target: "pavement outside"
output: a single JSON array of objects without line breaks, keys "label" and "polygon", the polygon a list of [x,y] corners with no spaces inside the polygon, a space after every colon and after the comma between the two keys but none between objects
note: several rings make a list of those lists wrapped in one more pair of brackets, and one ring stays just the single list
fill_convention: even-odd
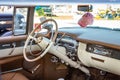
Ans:
[{"label": "pavement outside", "polygon": [[[58,24],[59,28],[62,27],[75,27],[80,26],[76,23],[78,23],[78,19],[80,19],[80,17],[75,18],[72,16],[56,16],[54,17],[47,17],[45,18],[50,18],[55,19]],[[92,25],[93,26],[105,27],[110,28],[120,28],[120,20],[112,20],[98,19],[100,20],[94,19],[94,21]],[[34,17],[39,19],[36,20],[34,21],[39,23],[40,21],[39,20],[40,17]]]}]

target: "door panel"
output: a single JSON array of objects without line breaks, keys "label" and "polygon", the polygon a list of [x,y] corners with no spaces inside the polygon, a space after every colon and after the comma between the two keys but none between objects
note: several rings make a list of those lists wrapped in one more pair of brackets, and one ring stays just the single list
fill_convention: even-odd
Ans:
[{"label": "door panel", "polygon": [[22,47],[24,46],[24,42],[26,38],[26,35],[22,36],[14,36],[4,37],[0,37],[0,44],[1,42],[0,47],[0,58],[8,57],[18,55],[22,53]]},{"label": "door panel", "polygon": [[15,56],[11,57],[5,58],[0,59],[1,72],[4,73],[11,72],[13,70],[20,68],[22,68],[22,63],[24,59],[23,56]]}]

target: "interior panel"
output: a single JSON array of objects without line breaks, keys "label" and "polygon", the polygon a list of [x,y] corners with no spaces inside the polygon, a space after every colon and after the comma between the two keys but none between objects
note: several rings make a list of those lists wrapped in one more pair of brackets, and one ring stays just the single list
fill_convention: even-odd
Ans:
[{"label": "interior panel", "polygon": [[[79,47],[78,52],[78,56],[81,61],[86,65],[90,67],[93,67],[106,71],[119,75],[120,75],[119,66],[120,62],[119,61],[119,60],[113,58],[105,57],[107,56],[97,55],[93,53],[93,55],[91,52],[87,52],[86,50],[86,46],[88,46],[84,43],[79,43],[79,45],[78,49]],[[113,66],[117,64],[118,66]]]}]

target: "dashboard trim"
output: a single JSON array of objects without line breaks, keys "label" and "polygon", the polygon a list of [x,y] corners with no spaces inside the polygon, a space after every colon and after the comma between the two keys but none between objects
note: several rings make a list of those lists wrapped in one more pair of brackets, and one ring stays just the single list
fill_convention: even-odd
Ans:
[{"label": "dashboard trim", "polygon": [[112,48],[117,49],[119,49],[120,51],[120,45],[117,45],[108,43],[97,41],[84,39],[79,38],[75,38],[80,42],[86,43],[90,43],[100,45]]},{"label": "dashboard trim", "polygon": [[91,59],[101,62],[103,62],[104,64],[104,60],[93,57],[91,57]]}]

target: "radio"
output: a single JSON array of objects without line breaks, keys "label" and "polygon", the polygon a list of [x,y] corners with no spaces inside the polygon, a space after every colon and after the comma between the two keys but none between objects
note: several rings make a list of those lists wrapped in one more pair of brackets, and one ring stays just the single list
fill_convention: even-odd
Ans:
[{"label": "radio", "polygon": [[120,61],[120,50],[115,49],[103,46],[99,45],[91,44],[87,44],[86,51],[92,53],[104,56],[116,59],[119,59]]},{"label": "radio", "polygon": [[103,46],[98,45],[88,44],[86,50],[86,51],[97,54],[105,56],[110,56],[112,51],[109,49]]}]

